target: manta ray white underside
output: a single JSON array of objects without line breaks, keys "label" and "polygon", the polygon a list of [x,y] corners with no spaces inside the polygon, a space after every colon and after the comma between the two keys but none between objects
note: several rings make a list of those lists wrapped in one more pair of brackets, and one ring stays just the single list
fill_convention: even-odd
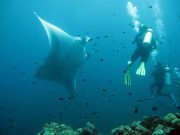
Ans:
[{"label": "manta ray white underside", "polygon": [[76,78],[75,80],[76,73],[81,64],[86,60],[87,56],[85,45],[91,39],[88,37],[76,37],[72,36],[64,31],[60,28],[44,20],[40,17],[34,11],[34,13],[37,17],[43,26],[47,34],[50,46],[50,50],[48,55],[43,64],[38,68],[36,73],[35,76],[40,79],[45,80],[47,80],[53,82],[57,82],[61,84],[69,91],[71,95],[74,95],[76,91],[77,87],[76,86]]}]

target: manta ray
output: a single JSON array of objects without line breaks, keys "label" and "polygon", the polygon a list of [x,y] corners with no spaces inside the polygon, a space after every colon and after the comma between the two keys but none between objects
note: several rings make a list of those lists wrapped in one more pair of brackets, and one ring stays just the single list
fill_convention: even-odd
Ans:
[{"label": "manta ray", "polygon": [[90,41],[91,38],[87,37],[78,37],[72,36],[58,27],[48,22],[43,19],[35,12],[34,13],[39,20],[43,26],[46,32],[49,41],[50,49],[49,53],[47,57],[42,65],[40,65],[35,74],[35,75],[38,79],[45,80],[53,82],[57,82],[64,86],[69,92],[72,96],[74,96],[76,92],[77,87],[76,82],[76,77],[75,77],[79,67],[80,67],[82,63],[86,60],[88,55],[87,54],[85,47],[86,43]]}]

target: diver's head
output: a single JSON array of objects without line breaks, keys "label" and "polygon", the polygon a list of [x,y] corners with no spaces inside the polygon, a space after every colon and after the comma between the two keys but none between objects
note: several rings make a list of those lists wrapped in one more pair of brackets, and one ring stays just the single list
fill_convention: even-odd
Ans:
[{"label": "diver's head", "polygon": [[168,71],[166,72],[170,71],[170,69],[169,65],[166,65],[165,67],[165,71]]},{"label": "diver's head", "polygon": [[139,32],[142,33],[146,31],[149,27],[143,24],[142,23],[139,27]]}]

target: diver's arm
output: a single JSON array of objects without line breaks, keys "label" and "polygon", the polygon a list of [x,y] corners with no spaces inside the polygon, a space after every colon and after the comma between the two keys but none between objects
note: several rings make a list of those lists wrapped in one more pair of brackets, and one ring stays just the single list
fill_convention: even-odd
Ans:
[{"label": "diver's arm", "polygon": [[157,49],[157,41],[154,35],[152,42],[152,49]]},{"label": "diver's arm", "polygon": [[132,44],[135,44],[137,42],[138,36],[137,34],[132,42]]}]

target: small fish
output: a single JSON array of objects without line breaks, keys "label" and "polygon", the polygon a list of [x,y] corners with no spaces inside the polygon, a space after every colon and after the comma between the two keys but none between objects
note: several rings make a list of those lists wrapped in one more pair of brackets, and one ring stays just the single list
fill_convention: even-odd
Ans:
[{"label": "small fish", "polygon": [[133,107],[133,111],[136,115],[139,111],[139,110],[136,106],[134,109]]},{"label": "small fish", "polygon": [[10,116],[9,121],[10,123],[14,123],[15,122]]},{"label": "small fish", "polygon": [[66,99],[70,100],[73,99],[73,96],[71,96]]},{"label": "small fish", "polygon": [[108,38],[108,35],[105,35],[104,38]]},{"label": "small fish", "polygon": [[94,40],[92,39],[94,38],[91,38],[90,37],[89,42]]},{"label": "small fish", "polygon": [[111,94],[110,97],[114,97],[114,94]]},{"label": "small fish", "polygon": [[84,82],[88,81],[84,78],[84,79],[81,80]]},{"label": "small fish", "polygon": [[153,7],[154,6],[150,5],[147,7],[152,9]]},{"label": "small fish", "polygon": [[96,112],[92,112],[92,115],[96,115],[97,113]]},{"label": "small fish", "polygon": [[12,129],[14,127],[11,125],[9,125],[8,128]]},{"label": "small fish", "polygon": [[126,46],[121,47],[124,48],[126,48]]},{"label": "small fish", "polygon": [[152,111],[157,111],[159,109],[155,106],[153,106],[152,109]]},{"label": "small fish", "polygon": [[128,92],[128,95],[130,96],[134,95],[130,92]]},{"label": "small fish", "polygon": [[33,81],[32,84],[37,84],[38,82],[37,81]]},{"label": "small fish", "polygon": [[93,46],[97,46],[97,43],[94,43]]},{"label": "small fish", "polygon": [[105,60],[102,58],[99,60],[102,62]]},{"label": "small fish", "polygon": [[112,83],[112,80],[108,80],[108,83]]},{"label": "small fish", "polygon": [[116,16],[115,12],[114,14],[113,12],[113,16]]},{"label": "small fish", "polygon": [[59,99],[58,97],[59,101],[64,101],[66,99],[63,97],[59,97]]},{"label": "small fish", "polygon": [[106,92],[108,90],[106,89],[102,89],[103,92]]}]

